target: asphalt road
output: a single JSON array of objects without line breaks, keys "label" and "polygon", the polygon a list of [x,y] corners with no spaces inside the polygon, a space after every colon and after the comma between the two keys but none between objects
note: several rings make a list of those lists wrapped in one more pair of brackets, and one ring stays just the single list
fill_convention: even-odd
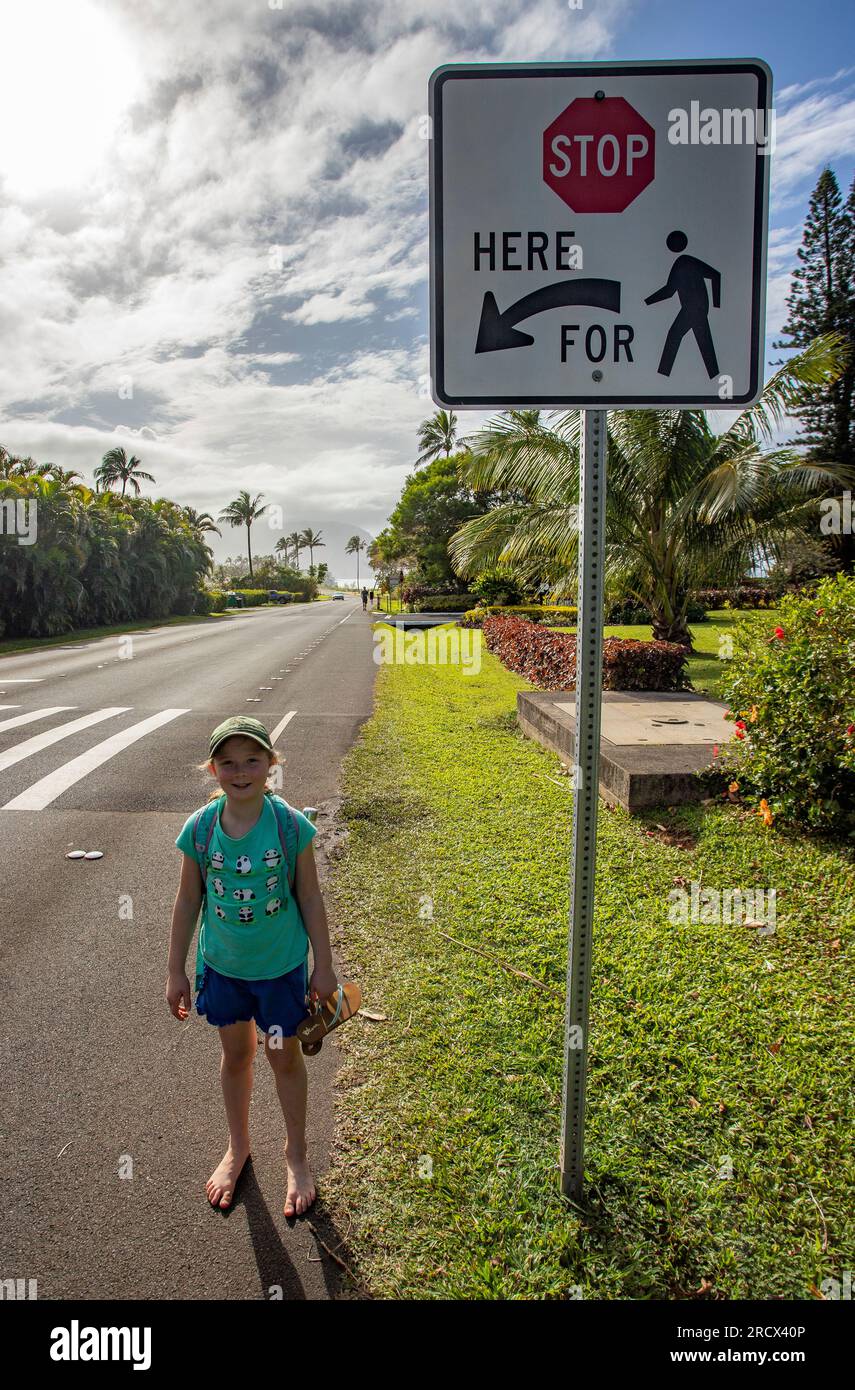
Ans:
[{"label": "asphalt road", "polygon": [[[215,621],[179,625],[0,658],[0,922],[0,996],[3,1000],[0,1171],[5,1209],[0,1238],[0,1278],[37,1278],[39,1299],[268,1299],[279,1286],[285,1299],[352,1296],[304,1219],[285,1219],[284,1126],[271,1071],[259,1047],[251,1115],[252,1155],[229,1214],[210,1207],[203,1186],[228,1143],[219,1080],[219,1034],[194,1011],[184,1024],[172,1018],[164,999],[167,945],[181,857],[173,842],[185,819],[215,785],[195,766],[205,759],[210,730],[229,714],[247,712],[265,721],[284,760],[282,793],[293,805],[320,807],[315,843],[322,872],[341,759],[371,711],[374,675],[370,615],[363,615],[358,598],[289,608],[245,610]],[[347,1245],[323,1209],[323,1173],[330,1153],[335,1035],[307,1065],[309,1077],[309,1152],[320,1194],[307,1216],[323,1241],[349,1263]],[[67,860],[71,848],[101,849],[100,861]]]}]

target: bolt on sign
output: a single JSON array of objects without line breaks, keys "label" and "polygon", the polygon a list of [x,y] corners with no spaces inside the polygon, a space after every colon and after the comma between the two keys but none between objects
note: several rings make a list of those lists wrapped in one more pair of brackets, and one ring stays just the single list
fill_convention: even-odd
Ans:
[{"label": "bolt on sign", "polygon": [[444,65],[431,74],[431,374],[433,399],[443,407],[741,407],[754,402],[762,391],[772,74],[760,59],[714,61]]}]

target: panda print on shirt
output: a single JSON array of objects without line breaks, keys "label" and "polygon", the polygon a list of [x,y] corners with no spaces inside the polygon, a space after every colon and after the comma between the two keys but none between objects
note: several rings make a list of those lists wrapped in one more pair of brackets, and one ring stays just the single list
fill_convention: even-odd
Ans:
[{"label": "panda print on shirt", "polygon": [[218,919],[235,927],[268,923],[282,912],[286,886],[283,877],[284,858],[279,842],[271,843],[266,835],[260,840],[264,850],[258,855],[258,842],[250,844],[251,854],[230,855],[228,849],[212,848],[215,843],[224,843],[215,833],[208,859],[208,885],[214,913]]}]

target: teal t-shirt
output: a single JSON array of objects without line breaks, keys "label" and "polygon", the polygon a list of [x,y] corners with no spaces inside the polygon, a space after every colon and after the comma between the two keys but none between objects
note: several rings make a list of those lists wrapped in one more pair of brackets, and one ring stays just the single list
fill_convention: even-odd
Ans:
[{"label": "teal t-shirt", "polygon": [[[238,839],[226,835],[220,822],[225,796],[219,801],[207,858],[207,893],[203,900],[197,964],[202,960],[222,974],[244,980],[271,979],[289,972],[305,960],[308,953],[308,936],[298,904],[289,888],[288,874],[279,837],[276,813],[269,797],[265,796],[261,815],[251,830]],[[316,833],[316,826],[296,808],[292,808],[298,825],[297,854],[309,844]],[[195,812],[189,816],[175,842],[179,849],[196,861],[193,839]]]}]

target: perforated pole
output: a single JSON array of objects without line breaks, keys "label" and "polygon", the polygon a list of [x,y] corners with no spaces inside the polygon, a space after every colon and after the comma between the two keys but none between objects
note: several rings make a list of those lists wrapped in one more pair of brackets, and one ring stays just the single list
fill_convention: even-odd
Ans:
[{"label": "perforated pole", "polygon": [[582,1194],[588,1034],[588,1007],[590,990],[598,797],[602,667],[603,579],[605,543],[606,417],[605,410],[583,410],[580,478],[580,504],[581,512],[577,627],[573,823],[565,1033],[565,1059],[562,1108],[561,1185],[563,1193],[578,1201]]}]

